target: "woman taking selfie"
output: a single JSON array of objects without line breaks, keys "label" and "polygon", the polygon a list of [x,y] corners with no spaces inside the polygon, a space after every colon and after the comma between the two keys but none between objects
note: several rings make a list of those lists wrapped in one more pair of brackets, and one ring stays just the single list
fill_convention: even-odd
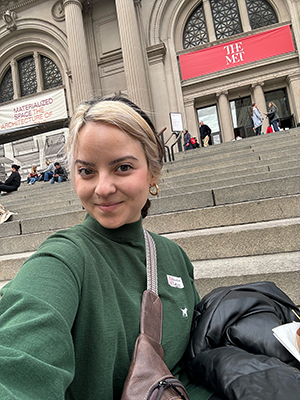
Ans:
[{"label": "woman taking selfie", "polygon": [[[70,169],[77,193],[87,213],[85,220],[75,227],[57,232],[48,238],[25,263],[15,278],[2,289],[0,305],[0,399],[65,399],[120,400],[129,368],[136,338],[139,334],[141,299],[146,286],[146,264],[145,242],[142,224],[142,216],[146,216],[149,205],[148,195],[157,193],[163,153],[151,121],[137,106],[124,98],[114,97],[84,103],[77,108],[72,119],[67,147]],[[156,246],[157,257],[158,291],[163,305],[162,342],[165,354],[165,361],[172,373],[179,377],[186,386],[191,400],[212,399],[211,392],[200,386],[195,386],[189,383],[183,371],[181,360],[188,342],[194,306],[200,301],[193,282],[193,268],[188,258],[181,248],[172,241],[151,233]]]}]

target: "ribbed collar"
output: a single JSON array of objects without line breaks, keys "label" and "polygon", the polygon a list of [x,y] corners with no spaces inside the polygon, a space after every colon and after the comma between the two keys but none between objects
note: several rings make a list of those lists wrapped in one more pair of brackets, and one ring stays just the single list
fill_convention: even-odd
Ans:
[{"label": "ribbed collar", "polygon": [[142,223],[142,218],[135,222],[134,223],[126,224],[116,229],[108,229],[104,227],[92,217],[88,213],[81,225],[83,225],[97,233],[111,240],[122,243],[135,242],[144,241],[144,237]]}]

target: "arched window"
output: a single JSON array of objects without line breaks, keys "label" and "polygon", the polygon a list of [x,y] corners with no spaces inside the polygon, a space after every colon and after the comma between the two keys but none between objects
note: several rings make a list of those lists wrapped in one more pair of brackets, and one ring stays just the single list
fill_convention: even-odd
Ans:
[{"label": "arched window", "polygon": [[[14,99],[14,94],[13,75],[17,80],[14,85],[20,89],[18,89],[20,93],[17,97],[22,97],[36,93],[41,90],[46,90],[63,85],[62,77],[58,67],[50,58],[40,55],[34,58],[33,54],[20,59],[15,63],[15,67],[17,70],[17,74],[12,75],[12,71],[9,67],[0,84],[0,103],[6,102]],[[42,88],[38,89],[38,71],[41,71],[42,76],[40,77],[39,82],[42,82]]]},{"label": "arched window", "polygon": [[8,101],[13,100],[14,94],[13,83],[12,76],[12,72],[10,67],[4,76],[4,77],[0,85],[0,103]]},{"label": "arched window", "polygon": [[246,0],[246,2],[250,23],[251,29],[255,29],[277,23],[278,21],[277,15],[271,5],[265,0]]},{"label": "arched window", "polygon": [[219,39],[231,36],[242,32],[242,28],[239,13],[237,4],[236,0],[210,0],[210,2],[213,18],[215,30],[216,38]]},{"label": "arched window", "polygon": [[[235,35],[243,32],[237,0],[210,0],[210,6],[214,25],[215,35],[217,40]],[[197,8],[193,12],[188,19],[183,32],[183,48],[186,49],[194,47],[205,43],[209,41],[206,24],[207,18],[204,11],[203,2],[201,2]],[[274,9],[267,0],[245,0],[246,2],[251,29],[255,29],[277,23],[278,19]]]},{"label": "arched window", "polygon": [[203,4],[201,4],[192,14],[186,24],[184,29],[183,40],[183,48],[185,49],[197,46],[202,44],[208,42],[208,38],[206,25],[203,8]]},{"label": "arched window", "polygon": [[37,80],[36,73],[35,64],[33,56],[28,56],[18,61],[19,79],[20,79],[21,97],[32,94],[37,92]]},{"label": "arched window", "polygon": [[44,89],[50,89],[59,86],[63,84],[62,77],[59,70],[57,66],[52,60],[47,57],[43,56],[41,56],[41,60],[43,76],[43,81]]}]

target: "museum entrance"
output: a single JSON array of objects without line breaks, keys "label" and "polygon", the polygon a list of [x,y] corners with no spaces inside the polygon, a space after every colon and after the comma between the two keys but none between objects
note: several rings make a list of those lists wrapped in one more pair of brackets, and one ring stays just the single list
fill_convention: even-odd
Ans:
[{"label": "museum entrance", "polygon": [[288,98],[286,88],[281,88],[283,89],[280,89],[268,92],[265,93],[265,97],[267,109],[269,109],[268,105],[271,101],[272,102],[277,106],[280,119],[280,128],[283,129],[287,129],[294,128],[295,126],[295,120],[293,115],[291,115],[290,107]]},{"label": "museum entrance", "polygon": [[245,138],[250,136],[254,136],[255,134],[252,127],[250,111],[251,107],[251,96],[240,98],[230,101],[230,107],[232,118],[233,125],[234,129],[234,135],[235,139],[238,136],[242,138]]}]

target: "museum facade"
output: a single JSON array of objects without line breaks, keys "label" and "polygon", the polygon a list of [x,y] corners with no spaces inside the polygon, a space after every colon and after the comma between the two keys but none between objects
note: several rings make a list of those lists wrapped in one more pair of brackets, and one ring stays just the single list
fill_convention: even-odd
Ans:
[{"label": "museum facade", "polygon": [[[68,123],[74,109],[82,100],[104,95],[123,94],[135,102],[150,115],[159,131],[166,127],[163,138],[173,140],[170,112],[181,116],[183,127],[199,137],[198,120],[202,120],[211,127],[213,144],[232,140],[238,134],[243,137],[253,135],[250,116],[251,103],[256,103],[262,114],[267,111],[269,102],[274,102],[278,108],[282,129],[292,128],[300,123],[300,70],[298,50],[300,46],[300,0],[69,0],[2,0],[0,7],[0,160],[2,170],[12,162],[21,164],[24,175],[33,163],[42,168],[46,158],[63,160],[63,147],[68,134]],[[265,120],[263,126],[264,132],[269,122]]]}]

